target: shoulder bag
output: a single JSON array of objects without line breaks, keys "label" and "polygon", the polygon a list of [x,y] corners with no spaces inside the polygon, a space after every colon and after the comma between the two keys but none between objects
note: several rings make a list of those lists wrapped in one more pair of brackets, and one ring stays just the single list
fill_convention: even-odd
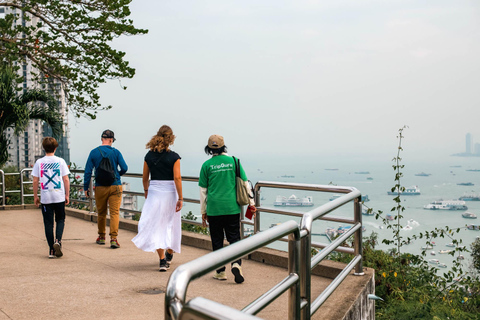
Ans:
[{"label": "shoulder bag", "polygon": [[[238,205],[242,206],[249,205],[250,203],[250,199],[253,199],[253,196],[250,196],[250,194],[245,183],[240,176],[240,160],[234,157],[233,158],[235,165],[235,171],[236,193],[236,197]],[[250,180],[248,182],[251,184]],[[252,189],[252,193],[253,195],[253,191]]]}]

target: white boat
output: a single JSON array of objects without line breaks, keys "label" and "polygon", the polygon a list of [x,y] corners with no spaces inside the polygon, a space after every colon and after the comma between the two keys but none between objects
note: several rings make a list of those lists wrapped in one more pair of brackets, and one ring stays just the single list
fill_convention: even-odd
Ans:
[{"label": "white boat", "polygon": [[477,219],[477,217],[474,213],[468,212],[464,212],[462,215],[462,217],[469,219]]},{"label": "white boat", "polygon": [[437,264],[438,265],[440,263],[438,259],[429,259],[428,262],[432,264]]},{"label": "white boat", "polygon": [[450,243],[445,246],[449,247],[455,247],[455,244],[454,243]]},{"label": "white boat", "polygon": [[312,196],[307,196],[303,198],[299,198],[295,195],[291,195],[291,196],[287,198],[283,196],[277,196],[275,201],[273,205],[276,206],[284,206],[301,207],[305,206],[309,207],[314,205]]},{"label": "white boat", "polygon": [[429,245],[421,247],[422,250],[433,249],[433,246]]},{"label": "white boat", "polygon": [[457,258],[457,260],[463,260],[466,258],[462,255],[459,255]]},{"label": "white boat", "polygon": [[430,254],[434,256],[436,255],[435,251],[431,251]]},{"label": "white boat", "polygon": [[413,228],[413,227],[409,225],[405,225],[407,226],[403,227],[403,230],[407,230],[406,231],[414,229]]},{"label": "white boat", "polygon": [[446,254],[452,252],[452,250],[439,250],[439,253],[442,254]]},{"label": "white boat", "polygon": [[465,201],[457,200],[437,200],[439,201],[434,201],[429,204],[424,206],[424,209],[431,210],[466,210],[469,208],[465,205]]},{"label": "white boat", "polygon": [[443,268],[447,268],[447,265],[445,263],[441,263],[437,266]]},{"label": "white boat", "polygon": [[410,186],[412,187],[407,187],[403,192],[397,191],[388,191],[388,195],[397,195],[399,194],[403,196],[404,195],[421,195],[420,190],[418,186]]}]

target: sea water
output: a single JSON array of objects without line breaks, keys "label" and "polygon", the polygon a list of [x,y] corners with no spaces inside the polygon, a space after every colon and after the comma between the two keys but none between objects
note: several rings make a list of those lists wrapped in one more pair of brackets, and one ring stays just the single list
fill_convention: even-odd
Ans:
[{"label": "sea water", "polygon": [[[480,158],[444,157],[429,161],[403,161],[401,185],[406,187],[415,185],[420,188],[421,195],[413,196],[401,196],[402,204],[405,208],[401,225],[406,226],[409,220],[413,230],[401,230],[401,234],[405,239],[419,233],[445,227],[460,228],[460,232],[453,236],[468,248],[480,232],[466,229],[466,224],[480,224],[480,219],[464,219],[461,214],[466,211],[472,212],[480,216],[480,201],[466,201],[469,210],[448,211],[440,210],[424,210],[424,206],[435,200],[448,200],[457,199],[466,193],[480,193],[480,172],[466,170],[480,169]],[[246,158],[242,163],[249,178],[254,184],[259,181],[270,181],[290,183],[299,183],[355,187],[364,195],[368,195],[369,201],[364,204],[375,212],[383,211],[382,217],[388,214],[396,215],[396,211],[390,212],[396,204],[388,193],[395,184],[395,171],[391,166],[395,163],[388,160],[374,161],[369,160],[359,161],[321,161],[300,166],[288,163],[253,161]],[[298,197],[313,196],[314,208],[327,203],[334,194],[307,191],[261,188],[261,206],[274,208],[273,203],[278,195],[288,197],[293,194]],[[372,232],[376,232],[380,243],[378,248],[385,249],[390,248],[380,242],[384,239],[393,239],[393,231],[385,227],[382,221],[372,216],[361,215],[365,227],[364,236],[369,236]],[[426,259],[437,259],[448,266],[452,266],[453,257],[447,254],[439,254],[440,250],[453,249],[445,246],[453,241],[450,237],[432,239],[437,245],[428,250]],[[299,222],[300,218],[261,212],[261,230],[265,230],[275,224],[291,220]],[[322,235],[328,227],[337,228],[343,224],[326,221],[315,221],[313,227],[313,241],[328,243],[328,239]],[[184,198],[198,199],[199,195],[197,182],[183,182]],[[427,241],[422,238],[402,247],[402,251],[416,254],[420,254]],[[353,204],[347,204],[331,213],[334,216],[353,218]],[[186,202],[182,214],[191,211],[200,220],[199,205]],[[182,175],[198,176],[197,170],[192,168],[192,163],[187,162],[187,168],[182,163]],[[137,191],[142,189],[140,179],[125,178],[133,185],[131,189]],[[291,211],[308,212],[313,207],[290,207]],[[285,243],[277,242],[271,246],[281,249],[286,249]],[[469,253],[464,253],[465,259],[463,263],[466,267],[471,261]],[[462,186],[457,183],[472,182],[475,186]],[[421,172],[429,173],[429,176],[415,176]],[[200,168],[201,160],[193,165]],[[140,208],[144,200],[139,197]],[[436,255],[432,256],[430,251],[435,251]]]}]

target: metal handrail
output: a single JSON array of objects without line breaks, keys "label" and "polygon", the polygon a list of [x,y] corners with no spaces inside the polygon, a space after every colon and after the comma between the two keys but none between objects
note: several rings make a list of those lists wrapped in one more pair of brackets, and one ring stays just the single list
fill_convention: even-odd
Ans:
[{"label": "metal handrail", "polygon": [[[34,182],[30,180],[24,181],[24,175],[26,172],[30,172],[34,169],[30,168],[25,168],[18,172],[5,173],[3,170],[0,170],[1,176],[1,190],[2,206],[5,207],[6,205],[6,194],[12,193],[20,193],[21,205],[25,205],[25,197],[33,197],[33,194],[24,194],[24,190],[23,186],[26,184],[31,184]],[[20,177],[20,189],[18,190],[6,190],[5,180],[5,176],[15,176],[17,175],[21,176]]]},{"label": "metal handrail", "polygon": [[[300,224],[301,236],[301,269],[300,273],[301,293],[301,297],[304,298],[308,306],[301,310],[301,319],[309,319],[318,309],[328,297],[341,283],[354,266],[356,275],[363,275],[362,254],[362,236],[361,193],[356,188],[339,186],[307,184],[275,182],[260,181],[255,186],[255,193],[257,208],[257,214],[254,221],[254,233],[260,232],[260,222],[261,212],[265,212],[302,217]],[[306,213],[284,210],[265,208],[261,206],[261,201],[260,194],[261,188],[273,188],[335,193],[342,193],[342,196],[310,211]],[[311,305],[311,279],[312,269],[316,266],[332,251],[338,251],[355,255],[353,259],[333,281],[328,290],[324,290],[320,296]],[[344,223],[349,223],[354,225],[349,231],[337,240],[327,245],[315,243],[315,246],[324,248],[320,254],[311,259],[312,238],[311,238],[313,222],[318,219]],[[354,220],[338,217],[324,217],[329,213],[352,201],[354,201]],[[354,248],[345,248],[340,246],[342,243],[354,234]]]},{"label": "metal handrail", "polygon": [[3,170],[0,170],[1,178],[2,191],[1,194],[2,202],[2,206],[4,206],[6,205],[5,190],[6,189],[5,182],[5,174]]},{"label": "metal handrail", "polygon": [[[190,282],[224,265],[267,245],[272,242],[289,234],[288,267],[288,276],[276,286],[251,303],[242,310],[245,314],[254,315],[267,306],[285,291],[289,290],[289,319],[295,319],[299,317],[301,307],[299,275],[300,261],[300,232],[298,224],[295,221],[291,220],[282,224],[213,252],[177,267],[171,275],[168,282],[165,295],[165,320],[179,319],[181,312],[186,302],[187,289]],[[201,313],[206,319],[210,319],[215,310],[200,310],[196,309],[197,313]]]}]

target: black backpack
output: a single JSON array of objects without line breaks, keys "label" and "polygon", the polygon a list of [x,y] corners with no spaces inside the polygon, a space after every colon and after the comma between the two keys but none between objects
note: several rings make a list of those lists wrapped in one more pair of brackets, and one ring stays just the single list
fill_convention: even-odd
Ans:
[{"label": "black backpack", "polygon": [[99,146],[98,148],[102,156],[102,159],[97,169],[96,170],[95,178],[96,180],[96,184],[100,186],[111,186],[114,182],[116,178],[116,175],[113,167],[111,162],[109,158],[104,156]]}]

